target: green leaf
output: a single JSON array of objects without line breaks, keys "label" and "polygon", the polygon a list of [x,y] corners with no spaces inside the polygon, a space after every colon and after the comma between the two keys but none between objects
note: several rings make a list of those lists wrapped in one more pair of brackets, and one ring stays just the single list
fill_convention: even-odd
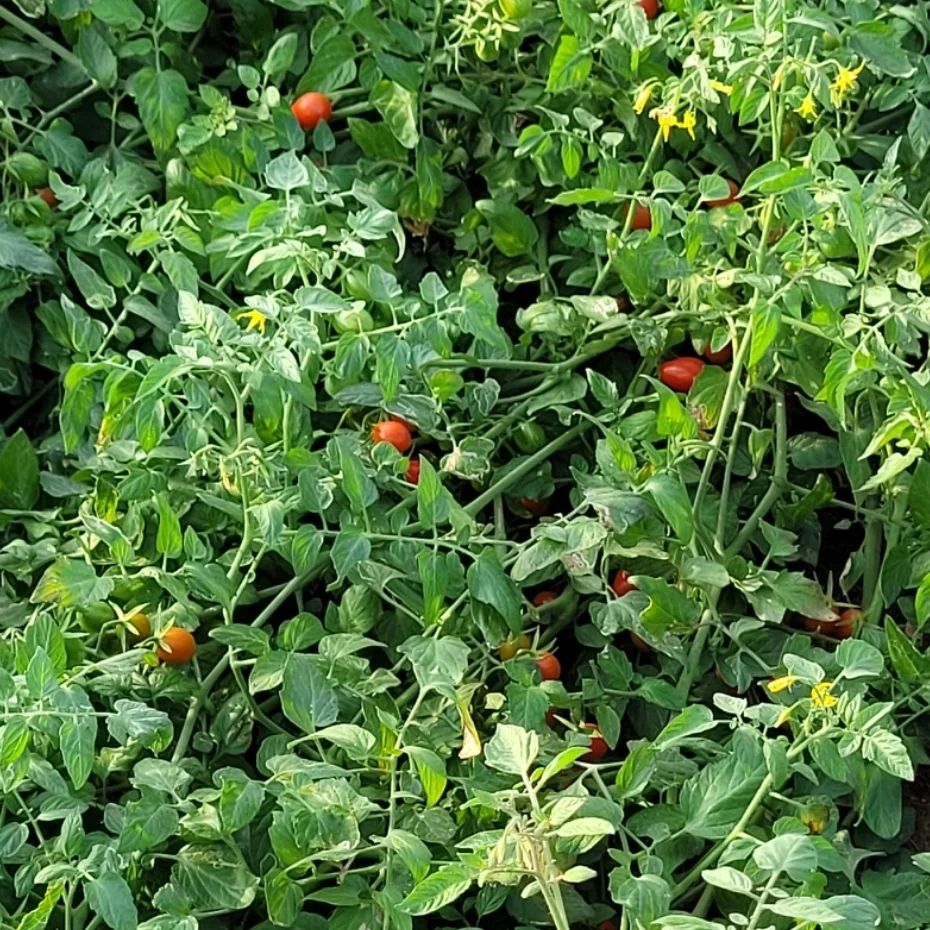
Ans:
[{"label": "green leaf", "polygon": [[884,627],[890,660],[898,676],[905,682],[920,682],[930,679],[930,659],[918,651],[911,641],[894,621],[889,616],[885,621]]},{"label": "green leaf", "polygon": [[842,642],[836,650],[835,657],[843,671],[843,676],[847,679],[880,677],[884,670],[884,659],[880,651],[870,644],[858,639],[847,639]]},{"label": "green leaf", "polygon": [[536,226],[532,219],[516,206],[497,200],[480,200],[475,203],[475,207],[487,221],[491,228],[492,239],[496,247],[507,257],[517,257],[531,252],[535,247],[539,234]]},{"label": "green leaf", "polygon": [[344,32],[331,32],[322,46],[312,51],[309,67],[298,83],[295,92],[295,97],[310,91],[328,93],[350,84],[356,79],[358,54],[351,37]]},{"label": "green leaf", "polygon": [[156,498],[156,506],[159,518],[156,539],[156,548],[159,553],[169,558],[176,558],[183,552],[183,536],[177,512],[166,494],[158,494]]},{"label": "green leaf", "polygon": [[336,692],[316,663],[309,655],[294,653],[288,656],[285,668],[281,693],[281,704],[284,715],[308,734],[333,723],[338,719],[339,707]]},{"label": "green leaf", "polygon": [[114,871],[107,871],[85,884],[85,891],[91,910],[100,917],[104,924],[114,930],[136,930],[138,922],[138,915],[131,890],[123,877]]},{"label": "green leaf", "polygon": [[424,791],[427,807],[431,807],[438,803],[444,792],[448,781],[444,762],[442,758],[431,750],[422,747],[408,746],[403,749],[413,761],[419,778]]},{"label": "green leaf", "polygon": [[873,930],[880,925],[881,914],[873,903],[856,895],[840,895],[821,899],[802,897],[788,897],[766,905],[774,913],[801,921],[810,922],[818,926],[832,930]]},{"label": "green leaf", "polygon": [[521,775],[527,774],[539,752],[539,742],[536,733],[514,725],[500,724],[495,733],[485,746],[485,762],[490,768],[510,774]]},{"label": "green leaf", "polygon": [[203,26],[208,12],[205,4],[200,0],[158,0],[157,6],[158,18],[164,26],[173,31],[183,33],[191,33],[196,32]]},{"label": "green leaf", "polygon": [[59,277],[60,273],[58,266],[46,253],[28,240],[19,232],[6,226],[5,222],[0,218],[0,268],[11,270],[20,270],[36,274],[41,274]]},{"label": "green leaf", "polygon": [[914,780],[914,768],[906,747],[901,738],[888,730],[880,729],[871,729],[862,735],[861,750],[863,757],[873,762],[886,772],[900,779],[910,781]]},{"label": "green leaf", "polygon": [[412,665],[415,677],[423,690],[435,689],[448,694],[453,689],[463,680],[468,664],[469,648],[457,637],[445,636],[437,638],[418,636],[412,636],[399,647],[399,651],[407,657]]},{"label": "green leaf", "polygon": [[572,34],[563,34],[550,64],[546,90],[550,93],[557,93],[584,84],[588,77],[592,68],[593,60],[589,54],[580,51],[579,40]]},{"label": "green leaf", "polygon": [[415,148],[419,139],[419,133],[417,127],[417,98],[415,93],[392,81],[383,80],[377,83],[371,93],[371,103],[380,114],[399,143],[409,150]]},{"label": "green leaf", "polygon": [[657,764],[656,751],[650,744],[643,744],[632,749],[618,771],[615,779],[616,795],[618,800],[639,796],[649,783]]},{"label": "green leaf", "polygon": [[35,504],[39,495],[39,469],[37,455],[26,433],[21,428],[7,440],[0,451],[0,509],[30,510]]},{"label": "green leaf", "polygon": [[655,750],[667,750],[684,742],[691,737],[714,728],[717,724],[710,709],[702,705],[695,704],[687,707],[677,716],[670,721],[655,738],[654,743]]},{"label": "green leaf", "polygon": [[[85,700],[85,706],[75,708],[75,716],[63,720],[59,732],[59,743],[65,767],[76,790],[80,788],[87,782],[93,766],[95,755],[95,743],[97,732],[97,720],[89,703]],[[84,716],[77,716],[78,712],[83,712]]]},{"label": "green leaf", "polygon": [[26,718],[22,716],[10,716],[5,724],[0,727],[0,766],[6,767],[11,765],[21,757],[29,745],[29,731]]},{"label": "green leaf", "polygon": [[79,30],[76,52],[88,74],[96,80],[101,87],[110,88],[115,84],[117,77],[117,59],[106,40],[106,32],[99,24],[93,23]]},{"label": "green leaf", "polygon": [[414,916],[420,916],[435,912],[456,900],[470,888],[474,879],[474,871],[469,867],[462,864],[445,865],[416,885],[399,906],[401,911]]},{"label": "green leaf", "polygon": [[352,760],[361,761],[367,759],[376,745],[376,739],[370,732],[354,724],[336,724],[318,731],[315,735],[316,738],[328,740],[347,753]]},{"label": "green leaf", "polygon": [[180,850],[171,872],[173,881],[182,889],[197,910],[214,910],[221,911],[240,910],[249,906],[254,899],[258,881],[242,860],[240,852],[225,845],[187,845]]},{"label": "green leaf", "polygon": [[760,760],[747,760],[734,753],[718,761],[707,765],[685,783],[681,791],[680,806],[686,818],[685,831],[694,836],[710,840],[722,839],[731,830],[748,805],[764,776],[764,768]]},{"label": "green leaf", "polygon": [[486,549],[469,567],[467,577],[469,593],[475,600],[493,607],[505,620],[512,631],[520,630],[523,607],[523,598],[521,592],[504,571],[496,555],[490,549]]},{"label": "green leaf", "polygon": [[410,872],[414,881],[421,881],[428,875],[432,857],[429,849],[420,838],[407,831],[395,828],[387,836],[385,845],[396,853]]},{"label": "green leaf", "polygon": [[114,582],[112,578],[98,576],[94,567],[86,562],[74,559],[60,559],[51,565],[45,572],[36,587],[31,599],[32,603],[53,603],[63,607],[82,607],[107,599],[113,590]]},{"label": "green leaf", "polygon": [[135,73],[130,83],[130,90],[136,102],[143,125],[157,152],[164,152],[172,146],[176,138],[178,128],[188,114],[188,88],[184,77],[178,72],[173,70],[157,71],[146,66]]},{"label": "green leaf", "polygon": [[646,489],[671,527],[680,544],[686,546],[690,541],[694,532],[691,501],[679,477],[668,473],[661,473],[651,477],[646,483]]},{"label": "green leaf", "polygon": [[803,881],[818,866],[818,856],[817,849],[811,837],[804,834],[788,834],[774,837],[754,849],[752,856],[754,862],[761,868],[771,872],[784,872],[797,882]]},{"label": "green leaf", "polygon": [[24,914],[15,926],[16,930],[44,930],[61,897],[64,887],[63,882],[56,882],[48,886],[41,900],[37,906]]}]

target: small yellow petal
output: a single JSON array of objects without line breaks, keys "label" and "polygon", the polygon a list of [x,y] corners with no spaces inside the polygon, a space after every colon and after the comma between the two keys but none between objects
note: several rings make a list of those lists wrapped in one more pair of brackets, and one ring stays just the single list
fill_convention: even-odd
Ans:
[{"label": "small yellow petal", "polygon": [[798,676],[789,674],[772,680],[768,683],[767,688],[770,693],[778,693],[790,688],[799,680]]},{"label": "small yellow petal", "polygon": [[820,709],[826,709],[836,706],[839,702],[838,698],[831,694],[832,682],[825,681],[818,684],[812,688],[810,696],[814,707]]},{"label": "small yellow petal", "polygon": [[810,90],[801,103],[795,110],[802,118],[811,121],[816,117],[817,113],[816,103]]},{"label": "small yellow petal", "polygon": [[656,86],[653,81],[642,86],[638,92],[634,100],[633,107],[634,112],[638,115],[642,113],[649,102]]},{"label": "small yellow petal", "polygon": [[733,89],[732,85],[724,83],[713,78],[710,82],[711,88],[718,92],[728,96],[732,93]]},{"label": "small yellow petal", "polygon": [[265,332],[267,321],[266,315],[257,309],[253,309],[240,313],[236,318],[247,320],[246,332],[257,329],[263,336]]}]

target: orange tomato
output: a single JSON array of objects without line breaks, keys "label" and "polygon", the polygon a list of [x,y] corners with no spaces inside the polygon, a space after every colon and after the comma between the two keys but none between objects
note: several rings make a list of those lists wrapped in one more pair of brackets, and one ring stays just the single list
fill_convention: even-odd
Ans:
[{"label": "orange tomato", "polygon": [[857,622],[862,615],[861,609],[847,609],[842,612],[836,620],[821,620],[814,618],[804,618],[803,623],[804,627],[807,631],[837,639],[846,639],[853,636]]},{"label": "orange tomato", "polygon": [[190,661],[196,653],[197,645],[193,635],[185,629],[178,627],[172,627],[165,632],[160,639],[156,652],[159,659],[168,664],[184,664]]},{"label": "orange tomato", "polygon": [[647,19],[652,20],[658,15],[660,8],[660,4],[659,0],[638,0],[638,4],[643,10]]},{"label": "orange tomato", "polygon": [[321,122],[327,122],[332,117],[332,105],[330,99],[324,94],[317,92],[309,92],[301,95],[292,103],[291,108],[301,127],[306,130],[312,130]]},{"label": "orange tomato", "polygon": [[407,481],[412,484],[418,484],[420,473],[420,462],[419,458],[413,458],[410,462],[406,471],[405,476]]},{"label": "orange tomato", "polygon": [[593,731],[590,743],[590,750],[584,755],[580,757],[580,761],[589,762],[597,762],[607,754],[609,747],[595,724],[589,723],[582,723],[580,727]]},{"label": "orange tomato", "polygon": [[740,188],[734,181],[727,179],[727,184],[729,188],[729,193],[727,197],[705,201],[706,206],[710,208],[724,207],[739,200],[739,194]]},{"label": "orange tomato", "polygon": [[537,593],[532,600],[532,604],[537,607],[540,607],[557,599],[558,595],[556,592],[547,590]]},{"label": "orange tomato", "polygon": [[51,209],[57,206],[59,202],[56,196],[50,187],[42,187],[35,192]]},{"label": "orange tomato", "polygon": [[528,498],[519,498],[519,505],[534,516],[542,516],[547,512],[549,504],[549,499],[544,499],[540,500]]},{"label": "orange tomato", "polygon": [[611,587],[617,596],[621,597],[633,591],[637,590],[636,586],[630,582],[630,572],[623,570],[619,570],[615,575],[611,583]]},{"label": "orange tomato", "polygon": [[561,675],[561,666],[557,657],[549,652],[544,652],[537,658],[537,667],[543,680],[558,680]]},{"label": "orange tomato", "polygon": [[384,420],[376,423],[372,429],[371,436],[373,443],[385,442],[392,445],[401,453],[405,452],[412,446],[412,437],[408,428],[402,423],[395,420]]},{"label": "orange tomato", "polygon": [[638,203],[634,205],[633,216],[631,226],[631,230],[651,230],[651,214],[649,208]]}]

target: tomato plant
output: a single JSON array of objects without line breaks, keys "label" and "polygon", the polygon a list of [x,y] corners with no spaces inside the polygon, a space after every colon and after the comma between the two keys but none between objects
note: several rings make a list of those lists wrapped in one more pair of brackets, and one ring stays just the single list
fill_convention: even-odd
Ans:
[{"label": "tomato plant", "polygon": [[810,0],[583,2],[576,0],[378,0],[338,4],[307,0],[11,0],[0,5],[0,659],[0,927],[60,930],[461,930],[481,926],[581,928],[877,927],[922,930],[930,905],[927,773],[930,592],[930,423],[927,21],[921,4]]}]

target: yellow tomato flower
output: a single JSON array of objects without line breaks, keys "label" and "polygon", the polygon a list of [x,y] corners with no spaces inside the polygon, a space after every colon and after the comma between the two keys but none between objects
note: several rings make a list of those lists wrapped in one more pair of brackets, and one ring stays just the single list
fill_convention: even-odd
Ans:
[{"label": "yellow tomato flower", "polygon": [[719,93],[729,96],[733,90],[733,85],[727,84],[715,79],[710,79],[710,87]]},{"label": "yellow tomato flower", "polygon": [[767,688],[770,693],[777,693],[790,688],[799,680],[798,676],[789,674],[772,680],[768,683]]},{"label": "yellow tomato flower", "polygon": [[245,331],[250,331],[256,328],[263,336],[265,332],[267,321],[267,316],[259,310],[253,309],[240,313],[236,319],[244,319],[249,321]]},{"label": "yellow tomato flower", "polygon": [[814,686],[811,691],[811,699],[814,707],[820,709],[826,709],[836,706],[839,702],[838,698],[831,694],[832,682],[826,681]]},{"label": "yellow tomato flower", "polygon": [[695,141],[695,136],[694,129],[696,125],[696,112],[692,109],[688,109],[680,120],[677,121],[677,126],[685,130],[693,141]]},{"label": "yellow tomato flower", "polygon": [[663,141],[667,142],[672,128],[678,126],[678,120],[673,110],[667,106],[654,108],[650,112],[649,116],[657,121],[662,135]]},{"label": "yellow tomato flower", "polygon": [[633,102],[633,109],[636,114],[642,114],[645,108],[648,104],[655,88],[655,82],[649,82],[640,88]]},{"label": "yellow tomato flower", "polygon": [[801,117],[809,121],[813,121],[817,114],[816,102],[810,90],[801,103],[795,110]]},{"label": "yellow tomato flower", "polygon": [[830,86],[831,100],[834,106],[840,106],[847,95],[855,88],[858,76],[865,66],[863,61],[858,67],[853,69],[841,67],[836,77]]}]

